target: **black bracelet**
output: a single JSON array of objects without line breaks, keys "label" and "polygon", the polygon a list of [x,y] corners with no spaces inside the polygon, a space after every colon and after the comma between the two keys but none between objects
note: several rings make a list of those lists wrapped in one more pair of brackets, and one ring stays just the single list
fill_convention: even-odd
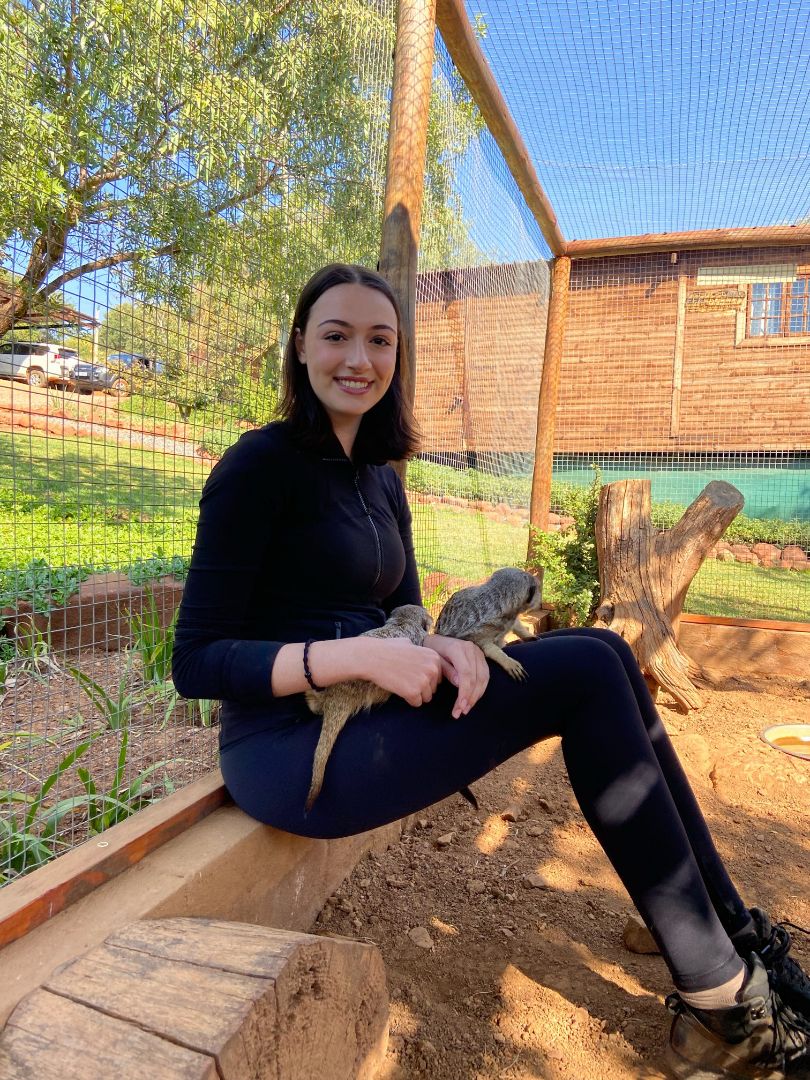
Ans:
[{"label": "black bracelet", "polygon": [[309,639],[304,643],[303,664],[305,677],[310,687],[315,691],[321,692],[327,688],[319,686],[315,683],[309,666],[309,654],[310,646],[314,643],[314,639]]}]

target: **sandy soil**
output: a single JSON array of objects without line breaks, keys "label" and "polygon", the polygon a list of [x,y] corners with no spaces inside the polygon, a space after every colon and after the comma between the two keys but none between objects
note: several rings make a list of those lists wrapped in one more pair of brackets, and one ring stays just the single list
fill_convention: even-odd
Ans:
[{"label": "sandy soil", "polygon": [[[457,796],[419,816],[412,832],[384,855],[364,859],[320,914],[313,932],[343,935],[378,944],[386,962],[391,1000],[391,1034],[384,1080],[426,1076],[434,1080],[624,1080],[662,1076],[660,1058],[669,1025],[662,998],[672,989],[661,957],[630,953],[623,943],[623,928],[633,907],[575,805],[556,739],[515,758],[475,785],[479,812]],[[686,766],[722,852],[746,901],[764,906],[775,916],[810,929],[810,764],[768,748],[757,736],[767,724],[810,721],[810,683],[739,680],[707,690],[704,710],[686,717],[662,697],[660,711]],[[810,970],[810,936],[794,930],[794,954]],[[534,886],[525,879],[539,873]]]}]

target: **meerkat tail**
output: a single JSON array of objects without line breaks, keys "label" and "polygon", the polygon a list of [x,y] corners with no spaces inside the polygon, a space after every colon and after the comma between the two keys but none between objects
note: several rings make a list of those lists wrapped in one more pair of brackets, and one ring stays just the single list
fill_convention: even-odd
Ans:
[{"label": "meerkat tail", "polygon": [[519,681],[526,679],[527,675],[523,665],[513,658],[509,656],[499,647],[491,642],[485,642],[480,645],[484,655],[500,666],[508,674],[513,678]]},{"label": "meerkat tail", "polygon": [[320,793],[322,787],[327,761],[338,736],[349,718],[344,709],[333,711],[327,709],[324,713],[320,735],[314,754],[311,784],[305,805],[306,810],[309,811]]}]

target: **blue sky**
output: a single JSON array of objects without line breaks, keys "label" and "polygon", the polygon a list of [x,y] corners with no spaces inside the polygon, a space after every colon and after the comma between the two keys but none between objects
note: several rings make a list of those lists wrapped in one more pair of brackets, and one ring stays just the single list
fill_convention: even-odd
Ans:
[{"label": "blue sky", "polygon": [[520,130],[567,239],[667,231],[794,223],[810,212],[810,2],[804,0],[475,0],[467,3],[468,15],[480,12],[488,28],[483,49]]}]

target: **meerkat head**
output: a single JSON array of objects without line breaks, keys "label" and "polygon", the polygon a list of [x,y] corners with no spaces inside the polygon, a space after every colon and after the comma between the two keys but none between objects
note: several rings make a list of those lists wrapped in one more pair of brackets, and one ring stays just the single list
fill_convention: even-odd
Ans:
[{"label": "meerkat head", "polygon": [[404,627],[414,627],[426,634],[430,631],[433,625],[433,619],[426,609],[418,605],[403,605],[392,610],[390,618],[398,624]]},{"label": "meerkat head", "polygon": [[540,609],[542,600],[542,586],[543,572],[542,568],[533,573],[517,568],[504,568],[495,572],[492,576],[492,580],[507,587],[517,603],[521,612],[533,612]]}]

